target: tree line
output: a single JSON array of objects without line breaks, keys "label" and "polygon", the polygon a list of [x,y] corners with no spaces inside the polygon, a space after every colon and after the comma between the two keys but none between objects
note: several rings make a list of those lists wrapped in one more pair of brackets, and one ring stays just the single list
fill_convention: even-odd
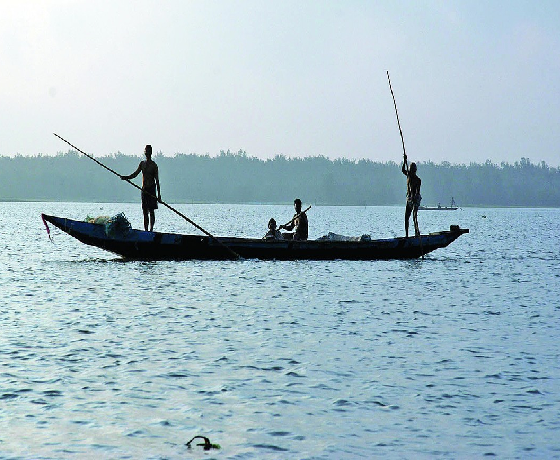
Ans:
[{"label": "tree line", "polygon": [[[406,179],[401,172],[401,164],[394,162],[376,162],[368,160],[329,159],[325,157],[288,158],[281,155],[265,160],[249,156],[244,152],[221,151],[218,156],[190,154],[177,154],[173,157],[156,154],[153,159],[158,163],[163,200],[170,203],[287,203],[299,196],[306,203],[333,205],[390,205],[401,204],[405,201]],[[418,163],[418,174],[422,180],[422,205],[448,205],[453,196],[458,206],[560,206],[560,168],[549,167],[545,162],[534,164],[526,157],[512,164],[504,163],[497,165],[488,160],[484,163],[457,164],[428,162]],[[96,202],[133,202],[139,199],[139,192],[83,155],[71,150],[54,156],[30,156],[0,157],[0,201],[73,201]],[[96,158],[108,167],[122,174],[128,174],[135,170],[141,158],[120,153]],[[135,182],[140,184],[140,175]]]}]

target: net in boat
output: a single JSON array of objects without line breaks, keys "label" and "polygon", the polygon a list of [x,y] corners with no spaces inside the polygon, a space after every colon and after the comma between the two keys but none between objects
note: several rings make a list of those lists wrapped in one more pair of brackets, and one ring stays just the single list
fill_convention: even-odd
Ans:
[{"label": "net in boat", "polygon": [[86,222],[102,225],[104,225],[106,234],[111,238],[122,237],[126,236],[131,230],[131,225],[124,213],[121,212],[113,216],[102,216],[94,217],[86,216]]}]

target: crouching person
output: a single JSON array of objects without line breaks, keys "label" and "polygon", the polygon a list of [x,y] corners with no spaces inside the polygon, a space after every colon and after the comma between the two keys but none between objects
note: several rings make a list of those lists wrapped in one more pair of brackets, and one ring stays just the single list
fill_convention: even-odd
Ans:
[{"label": "crouching person", "polygon": [[277,229],[277,225],[275,219],[271,218],[268,223],[268,231],[263,238],[264,239],[283,239],[282,233]]}]

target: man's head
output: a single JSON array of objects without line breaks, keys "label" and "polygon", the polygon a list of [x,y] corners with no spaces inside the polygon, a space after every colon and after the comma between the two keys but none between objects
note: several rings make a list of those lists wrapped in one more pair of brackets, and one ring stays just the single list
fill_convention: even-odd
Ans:
[{"label": "man's head", "polygon": [[147,159],[150,159],[152,155],[152,146],[150,145],[146,145],[145,148],[145,155]]},{"label": "man's head", "polygon": [[268,228],[273,231],[276,230],[276,226],[277,226],[276,222],[274,218],[271,218],[268,223]]},{"label": "man's head", "polygon": [[410,165],[410,171],[412,174],[416,174],[417,168],[417,167],[416,163],[412,162]]},{"label": "man's head", "polygon": [[298,214],[301,210],[302,203],[300,199],[298,198],[297,197],[294,201],[294,207],[297,213],[298,211]]}]

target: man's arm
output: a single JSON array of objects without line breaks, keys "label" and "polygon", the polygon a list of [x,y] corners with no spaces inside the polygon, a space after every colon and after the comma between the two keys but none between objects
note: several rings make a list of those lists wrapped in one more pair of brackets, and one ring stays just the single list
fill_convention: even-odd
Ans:
[{"label": "man's arm", "polygon": [[155,179],[157,190],[158,201],[162,202],[161,201],[161,195],[159,178],[159,174],[157,165],[156,164],[155,173]]},{"label": "man's arm", "polygon": [[283,229],[290,231],[295,227],[295,215],[291,222],[285,225],[282,225],[278,228]]},{"label": "man's arm", "polygon": [[122,180],[127,180],[135,178],[140,172],[142,168],[142,163],[141,161],[136,171],[129,175],[125,176],[120,176]]},{"label": "man's arm", "polygon": [[403,157],[402,173],[407,176],[408,176],[408,171],[407,156],[405,152],[403,155],[404,159]]}]

